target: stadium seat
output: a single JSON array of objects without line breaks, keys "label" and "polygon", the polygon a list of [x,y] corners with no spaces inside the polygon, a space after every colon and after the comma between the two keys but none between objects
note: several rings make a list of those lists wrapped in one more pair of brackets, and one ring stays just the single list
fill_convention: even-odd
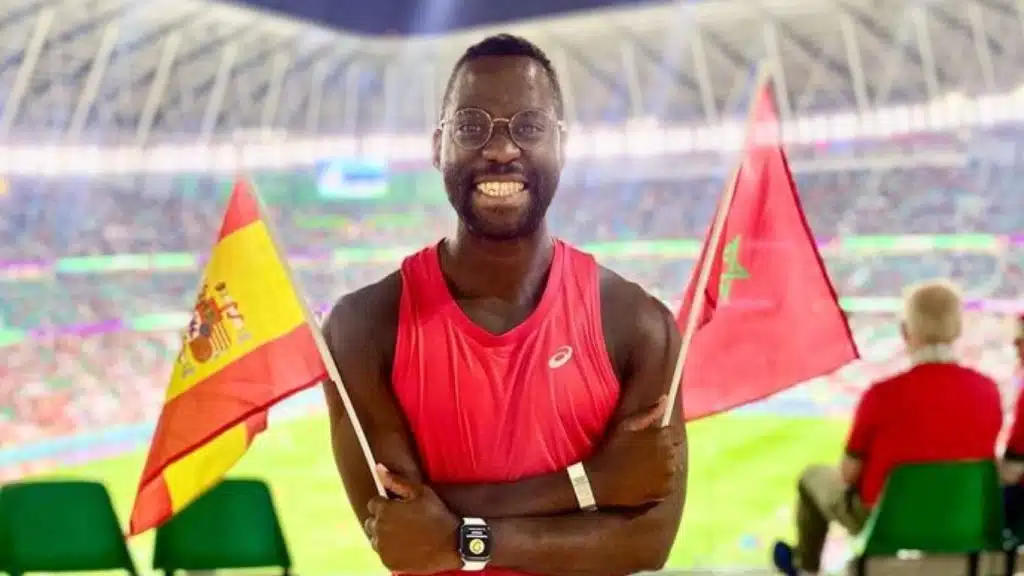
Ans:
[{"label": "stadium seat", "polygon": [[158,529],[154,549],[153,568],[169,575],[179,570],[196,571],[209,571],[223,569],[280,567],[288,575],[292,565],[290,556],[268,486],[262,481],[254,480],[229,479],[220,483]]},{"label": "stadium seat", "polygon": [[108,570],[123,570],[133,575],[137,574],[135,566],[127,548],[124,536],[107,490],[102,484],[83,481],[55,481],[51,482],[24,482],[5,485],[0,494],[0,571],[15,576],[30,572],[78,572]]},{"label": "stadium seat", "polygon": [[[966,556],[968,574],[978,574],[982,553],[1001,551],[1004,545],[1002,492],[994,461],[962,461],[913,464],[899,467],[889,476],[883,493],[864,529],[854,544],[852,571],[859,576],[866,575],[871,558],[895,557],[902,552],[915,551],[928,556]],[[964,565],[958,563],[957,573],[963,574]]]}]

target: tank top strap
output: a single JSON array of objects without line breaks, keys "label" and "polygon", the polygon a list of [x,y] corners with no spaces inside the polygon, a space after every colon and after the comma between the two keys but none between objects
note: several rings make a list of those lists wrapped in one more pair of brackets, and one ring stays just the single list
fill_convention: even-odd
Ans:
[{"label": "tank top strap", "polygon": [[450,300],[448,290],[438,264],[438,251],[440,244],[436,243],[426,247],[419,251],[406,257],[402,262],[400,270],[402,281],[402,312],[425,311],[435,309]]},{"label": "tank top strap", "polygon": [[588,354],[593,358],[601,374],[611,382],[619,382],[609,355],[605,338],[601,310],[601,268],[592,254],[580,250],[559,240],[564,254],[562,261],[563,269],[562,273],[564,294],[561,299],[562,305],[567,307],[567,312],[576,320],[575,324],[586,345]]}]

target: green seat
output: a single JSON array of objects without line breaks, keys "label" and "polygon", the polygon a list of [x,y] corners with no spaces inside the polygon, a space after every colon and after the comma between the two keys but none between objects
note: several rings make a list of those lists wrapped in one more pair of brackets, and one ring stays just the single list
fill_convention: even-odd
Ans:
[{"label": "green seat", "polygon": [[125,538],[106,488],[100,483],[81,481],[54,481],[50,482],[22,482],[5,485],[0,492],[0,571],[16,576],[29,572],[79,572],[121,569],[131,574],[136,574],[135,566],[127,548]]},{"label": "green seat", "polygon": [[866,559],[870,557],[895,556],[901,551],[912,550],[927,554],[968,555],[974,567],[981,552],[1002,550],[1004,526],[1002,492],[995,463],[991,461],[955,461],[903,465],[892,471],[881,496],[853,548],[858,560],[858,572],[863,573]]},{"label": "green seat", "polygon": [[263,481],[253,480],[229,479],[223,481],[157,529],[152,567],[170,574],[178,570],[205,571],[222,569],[280,567],[288,575],[292,565],[290,556],[268,486]]}]

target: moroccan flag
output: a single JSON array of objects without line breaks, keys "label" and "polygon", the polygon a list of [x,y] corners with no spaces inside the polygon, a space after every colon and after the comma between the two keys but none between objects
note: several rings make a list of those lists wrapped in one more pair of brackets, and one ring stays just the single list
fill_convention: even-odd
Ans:
[{"label": "moroccan flag", "polygon": [[304,304],[275,245],[255,197],[246,182],[238,181],[233,189],[216,244],[212,250],[173,371],[142,475],[130,522],[131,536],[160,525],[218,482],[247,450],[255,435],[266,427],[268,408],[288,396],[328,379],[328,373]]},{"label": "moroccan flag", "polygon": [[781,143],[779,122],[770,83],[765,82],[758,88],[750,113],[751,128],[733,186],[733,192],[717,247],[710,246],[715,227],[708,235],[686,291],[677,319],[680,328],[685,330],[703,264],[710,257],[712,261],[701,314],[686,357],[681,386],[685,420],[696,419],[756,401],[807,380],[833,371],[860,356],[806,221]]}]

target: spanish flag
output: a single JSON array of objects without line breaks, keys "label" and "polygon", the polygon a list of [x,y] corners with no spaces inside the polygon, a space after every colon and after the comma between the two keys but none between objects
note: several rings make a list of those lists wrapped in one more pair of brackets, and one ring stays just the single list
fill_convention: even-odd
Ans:
[{"label": "spanish flag", "polygon": [[218,482],[245,453],[256,434],[266,428],[268,408],[288,396],[329,379],[317,330],[278,250],[260,208],[260,203],[246,182],[239,180],[234,186],[216,244],[206,266],[190,321],[182,336],[182,347],[173,369],[162,412],[157,423],[130,520],[130,535],[135,535],[162,524]]}]

